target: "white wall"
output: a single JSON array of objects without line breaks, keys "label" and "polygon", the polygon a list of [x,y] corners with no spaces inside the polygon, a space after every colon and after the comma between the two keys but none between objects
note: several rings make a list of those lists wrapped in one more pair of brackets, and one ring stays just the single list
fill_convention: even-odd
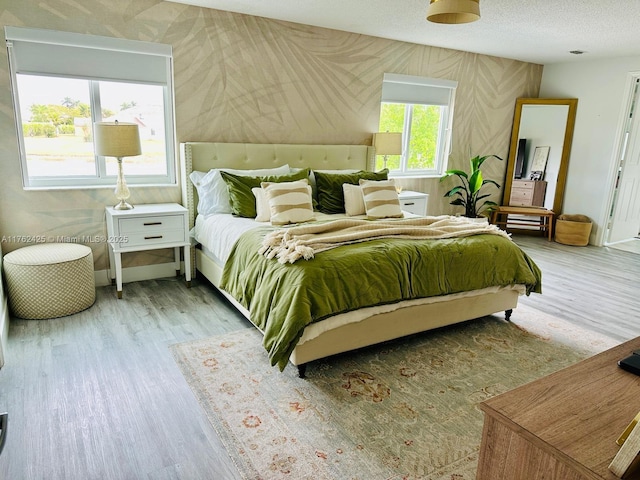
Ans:
[{"label": "white wall", "polygon": [[614,179],[614,172],[617,166],[617,154],[620,128],[627,106],[626,90],[630,72],[640,71],[640,57],[625,57],[587,62],[549,65],[544,67],[539,97],[544,98],[578,98],[577,113],[562,213],[588,215],[594,222],[590,243],[601,246],[604,241]]}]

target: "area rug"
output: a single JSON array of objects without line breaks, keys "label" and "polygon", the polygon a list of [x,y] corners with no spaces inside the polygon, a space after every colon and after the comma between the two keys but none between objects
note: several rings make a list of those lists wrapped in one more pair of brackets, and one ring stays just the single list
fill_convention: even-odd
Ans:
[{"label": "area rug", "polygon": [[614,340],[582,332],[560,320],[523,306],[514,311],[513,323],[506,323],[499,314],[311,363],[305,380],[298,378],[296,369],[290,365],[282,372],[270,366],[258,331],[250,328],[219,336],[171,346],[172,353],[187,381],[220,437],[242,477],[248,479],[361,479],[365,480],[390,479],[473,480],[475,475],[484,417],[477,405],[484,400],[551,373],[616,344]]}]

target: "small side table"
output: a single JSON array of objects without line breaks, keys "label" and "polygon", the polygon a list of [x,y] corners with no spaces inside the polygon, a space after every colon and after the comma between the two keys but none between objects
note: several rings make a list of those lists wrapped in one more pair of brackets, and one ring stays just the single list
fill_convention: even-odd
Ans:
[{"label": "small side table", "polygon": [[420,192],[410,191],[403,191],[398,194],[402,210],[418,215],[423,216],[427,216],[427,210],[428,194]]},{"label": "small side table", "polygon": [[116,210],[112,207],[106,207],[106,215],[109,251],[110,271],[112,284],[115,278],[118,298],[122,298],[122,272],[121,253],[167,248],[174,248],[174,254],[176,274],[180,275],[180,248],[184,248],[185,281],[189,289],[191,281],[190,245],[188,223],[188,209],[176,203],[150,204],[137,205],[131,210]]}]

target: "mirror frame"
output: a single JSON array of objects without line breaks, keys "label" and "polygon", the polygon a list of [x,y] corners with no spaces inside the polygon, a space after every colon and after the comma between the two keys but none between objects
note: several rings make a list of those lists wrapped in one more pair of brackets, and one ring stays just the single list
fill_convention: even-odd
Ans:
[{"label": "mirror frame", "polygon": [[578,98],[553,99],[543,98],[517,98],[516,103],[507,166],[502,204],[508,206],[514,177],[514,173],[522,111],[523,106],[528,105],[566,105],[569,107],[561,157],[553,204],[553,211],[556,216],[560,214],[563,202],[565,188],[571,147],[574,131]]}]

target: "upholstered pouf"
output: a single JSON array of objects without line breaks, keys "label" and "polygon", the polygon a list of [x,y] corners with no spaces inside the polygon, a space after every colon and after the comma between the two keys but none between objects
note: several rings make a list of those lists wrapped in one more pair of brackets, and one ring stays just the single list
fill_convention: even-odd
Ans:
[{"label": "upholstered pouf", "polygon": [[73,314],[88,308],[95,302],[95,285],[93,260],[91,248],[83,245],[68,243],[44,243],[20,248],[5,255],[3,263],[9,303],[14,316],[27,319],[43,319],[54,318]]}]

